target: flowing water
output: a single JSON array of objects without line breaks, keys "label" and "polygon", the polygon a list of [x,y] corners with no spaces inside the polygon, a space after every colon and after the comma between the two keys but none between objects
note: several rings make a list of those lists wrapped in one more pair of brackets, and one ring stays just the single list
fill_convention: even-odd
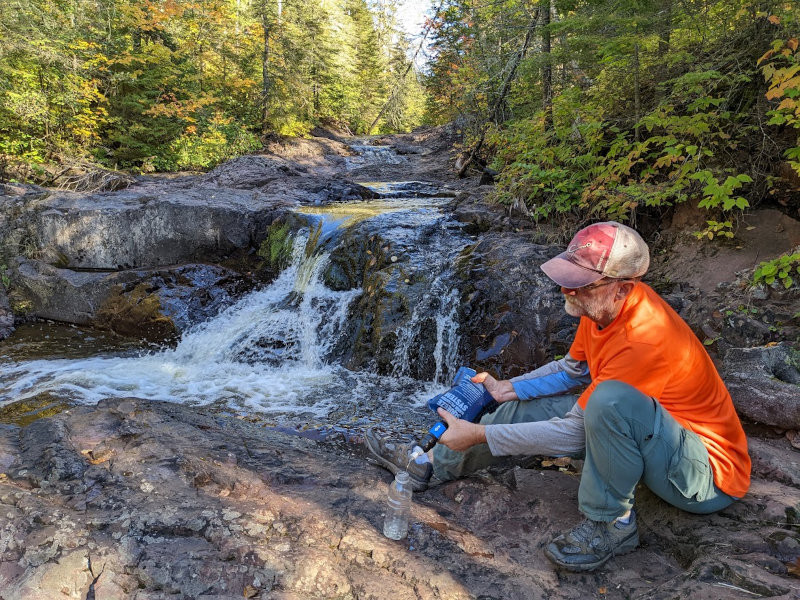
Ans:
[{"label": "flowing water", "polygon": [[[392,184],[373,184],[387,199],[302,209],[311,226],[296,236],[291,264],[272,283],[245,296],[221,314],[185,332],[174,348],[150,348],[95,332],[53,323],[21,327],[11,338],[0,343],[0,407],[13,403],[31,410],[67,403],[94,403],[106,397],[135,397],[217,407],[220,411],[257,417],[276,426],[356,429],[375,424],[421,427],[433,418],[423,407],[426,400],[446,387],[455,370],[458,352],[457,293],[451,285],[452,261],[468,241],[442,211],[443,198],[391,198]],[[428,279],[427,290],[401,329],[390,376],[378,376],[369,369],[357,372],[345,369],[334,351],[347,331],[352,309],[363,290],[334,291],[325,286],[322,276],[344,230],[362,226],[366,235],[375,231],[403,255],[409,270],[423,272]],[[436,322],[434,354],[426,359],[436,367],[422,380],[410,377],[411,350],[418,347],[429,317]],[[312,252],[308,246],[309,233],[321,225],[323,233]]]}]

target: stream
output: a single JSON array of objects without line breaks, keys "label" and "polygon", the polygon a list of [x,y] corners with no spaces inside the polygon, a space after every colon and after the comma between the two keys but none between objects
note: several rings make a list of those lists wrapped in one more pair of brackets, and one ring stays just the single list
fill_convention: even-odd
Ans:
[{"label": "stream", "polygon": [[[376,200],[297,208],[297,213],[310,224],[294,237],[291,264],[271,283],[250,293],[214,317],[187,330],[173,347],[154,347],[101,332],[47,321],[23,326],[0,344],[0,421],[22,423],[76,404],[92,404],[109,397],[135,397],[201,406],[273,426],[300,431],[360,431],[375,424],[397,431],[421,431],[434,417],[424,406],[427,399],[447,388],[458,366],[458,291],[453,285],[453,261],[470,240],[442,210],[449,198],[438,197],[430,185],[407,182],[377,182],[365,184],[381,196]],[[346,233],[354,233],[379,236],[400,255],[406,272],[425,278],[424,291],[399,329],[390,374],[378,375],[371,369],[356,371],[344,367],[339,352],[363,289],[333,290],[325,285],[323,276]],[[420,360],[421,336],[436,337],[425,362],[434,366],[423,379],[415,378],[412,362]]]}]

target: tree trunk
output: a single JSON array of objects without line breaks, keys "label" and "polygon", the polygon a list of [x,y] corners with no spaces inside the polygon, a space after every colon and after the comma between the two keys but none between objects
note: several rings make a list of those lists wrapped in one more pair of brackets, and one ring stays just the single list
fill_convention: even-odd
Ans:
[{"label": "tree trunk", "polygon": [[634,129],[636,142],[640,141],[640,134],[639,121],[641,117],[641,100],[640,65],[639,54],[640,48],[638,42],[634,44],[633,68],[634,74],[634,111],[635,125]]},{"label": "tree trunk", "polygon": [[659,12],[657,25],[658,43],[657,51],[658,61],[658,65],[656,73],[656,100],[659,101],[664,92],[659,84],[660,83],[667,80],[669,76],[668,68],[665,62],[665,58],[670,49],[672,20],[672,0],[661,0],[661,8]]},{"label": "tree trunk", "polygon": [[269,72],[269,65],[270,53],[269,49],[270,33],[270,24],[265,4],[262,14],[262,24],[264,39],[262,62],[262,101],[263,105],[262,120],[262,133],[265,134],[269,132],[269,102],[271,83]]},{"label": "tree trunk", "polygon": [[552,131],[553,127],[553,109],[552,102],[553,98],[552,83],[551,40],[551,34],[549,26],[551,21],[551,10],[550,0],[542,0],[540,10],[542,17],[542,53],[543,57],[542,78],[542,102],[544,113],[544,125],[545,131]]},{"label": "tree trunk", "polygon": [[[491,112],[490,116],[497,120],[500,109],[510,88],[518,67],[528,48],[538,20],[538,11],[532,19],[529,25],[524,40],[523,45],[517,54],[512,58],[512,62]],[[466,159],[460,165],[458,173],[458,177],[463,177],[467,170],[478,154],[484,142],[488,126],[484,124],[478,141],[472,149]]]}]

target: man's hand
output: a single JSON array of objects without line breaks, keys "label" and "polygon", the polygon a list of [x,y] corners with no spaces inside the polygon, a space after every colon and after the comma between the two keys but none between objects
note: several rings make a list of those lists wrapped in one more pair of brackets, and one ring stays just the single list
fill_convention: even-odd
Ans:
[{"label": "man's hand", "polygon": [[457,418],[447,411],[440,407],[438,413],[446,423],[448,427],[439,440],[439,443],[443,444],[454,451],[463,452],[475,445],[486,442],[485,430],[485,426]]},{"label": "man's hand", "polygon": [[481,372],[472,377],[471,381],[475,383],[482,383],[486,389],[496,401],[500,403],[519,399],[510,380],[498,380],[493,377],[487,372]]}]

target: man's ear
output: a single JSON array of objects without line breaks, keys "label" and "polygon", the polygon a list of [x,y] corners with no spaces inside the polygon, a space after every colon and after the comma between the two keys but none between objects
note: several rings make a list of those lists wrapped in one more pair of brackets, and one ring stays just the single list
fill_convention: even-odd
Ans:
[{"label": "man's ear", "polygon": [[636,283],[635,281],[625,281],[617,288],[616,297],[617,300],[622,300],[627,297],[635,287]]}]

